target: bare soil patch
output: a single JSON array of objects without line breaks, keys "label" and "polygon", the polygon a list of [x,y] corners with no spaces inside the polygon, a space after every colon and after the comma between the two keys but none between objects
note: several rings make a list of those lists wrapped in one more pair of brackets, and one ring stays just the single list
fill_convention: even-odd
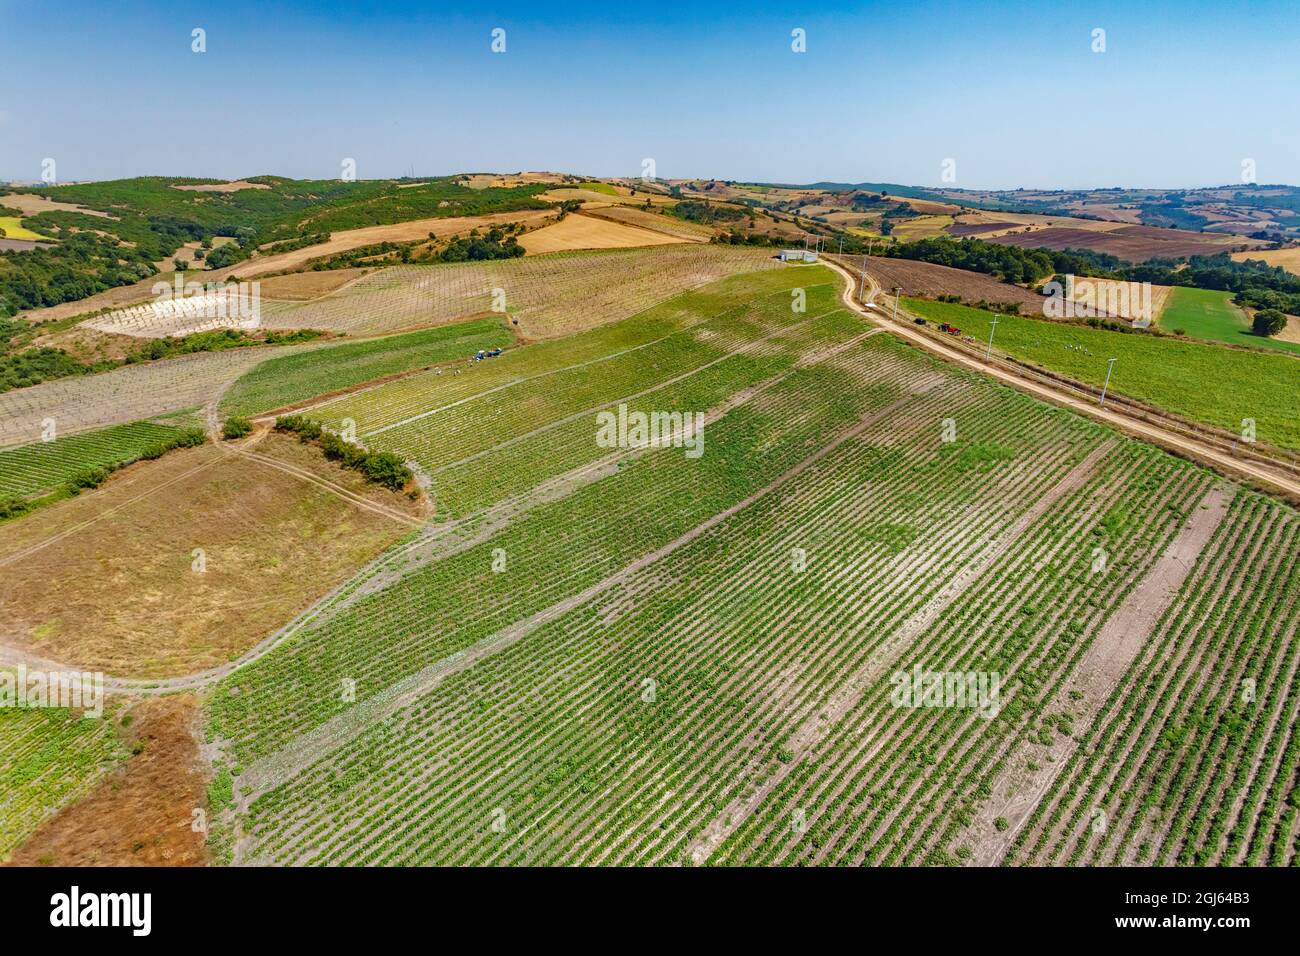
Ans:
[{"label": "bare soil patch", "polygon": [[38,336],[31,343],[37,347],[62,348],[79,361],[90,363],[107,360],[119,360],[140,347],[140,339],[134,336],[101,331],[85,325],[78,325],[68,329]]},{"label": "bare soil patch", "polygon": [[188,695],[149,698],[130,708],[130,726],[121,729],[128,745],[139,750],[121,767],[109,775],[91,793],[44,822],[10,858],[8,866],[200,866],[208,863],[204,833],[193,830],[193,810],[205,806],[205,771],[198,747],[199,713],[195,697]]},{"label": "bare soil patch", "polygon": [[1054,226],[986,237],[988,241],[1028,248],[1048,248],[1056,250],[1079,248],[1112,254],[1131,261],[1143,261],[1153,258],[1172,258],[1195,255],[1211,255],[1250,246],[1254,241],[1239,237],[1213,236],[1183,231],[1107,223],[1107,230]]}]

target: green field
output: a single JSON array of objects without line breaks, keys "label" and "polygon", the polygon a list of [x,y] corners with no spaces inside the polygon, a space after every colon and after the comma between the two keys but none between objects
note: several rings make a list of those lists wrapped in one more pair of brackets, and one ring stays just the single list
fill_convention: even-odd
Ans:
[{"label": "green field", "polygon": [[16,496],[23,497],[52,489],[80,473],[93,468],[111,468],[136,459],[180,437],[183,429],[146,422],[138,422],[85,432],[48,442],[37,442],[0,451],[0,497]]},{"label": "green field", "polygon": [[[1294,412],[1300,405],[1300,366],[1290,356],[1220,348],[1213,345],[1004,315],[998,316],[993,350],[1098,387],[1104,383],[1109,357],[1118,357],[1110,384],[1112,391],[1233,432],[1241,430],[1243,418],[1255,418],[1259,440],[1283,447],[1300,449],[1300,420]],[[908,298],[903,301],[914,314],[935,323],[949,322],[982,343],[988,341],[993,314],[965,306]]]},{"label": "green field", "polygon": [[1166,331],[1181,329],[1191,337],[1223,342],[1251,348],[1285,351],[1300,355],[1300,343],[1253,335],[1245,312],[1231,302],[1232,293],[1183,287],[1173,287],[1159,319],[1159,326]]},{"label": "green field", "polygon": [[441,327],[354,343],[346,343],[269,359],[248,372],[235,382],[220,405],[223,415],[247,415],[282,407],[387,376],[456,360],[472,358],[479,350],[509,347],[514,338],[499,318],[485,318]]},{"label": "green field", "polygon": [[589,181],[577,184],[577,188],[600,193],[611,196],[616,196],[620,195],[614,187],[608,183],[597,181]]}]

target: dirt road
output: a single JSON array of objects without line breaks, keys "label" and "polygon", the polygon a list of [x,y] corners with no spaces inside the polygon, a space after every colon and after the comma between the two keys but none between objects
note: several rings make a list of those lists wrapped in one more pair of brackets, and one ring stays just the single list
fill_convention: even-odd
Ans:
[{"label": "dirt road", "polygon": [[838,272],[846,280],[842,298],[847,307],[881,325],[899,337],[953,364],[978,371],[1032,395],[1106,423],[1127,434],[1181,454],[1232,478],[1245,480],[1294,501],[1300,501],[1300,480],[1284,470],[1234,457],[1208,444],[1111,407],[1103,407],[1069,392],[1063,387],[1056,387],[980,359],[947,345],[916,329],[911,323],[912,316],[901,307],[897,309],[898,321],[892,318],[893,306],[876,305],[875,299],[880,292],[878,284],[868,275],[867,305],[860,304],[853,295],[859,279],[839,263],[823,258],[824,263]]}]

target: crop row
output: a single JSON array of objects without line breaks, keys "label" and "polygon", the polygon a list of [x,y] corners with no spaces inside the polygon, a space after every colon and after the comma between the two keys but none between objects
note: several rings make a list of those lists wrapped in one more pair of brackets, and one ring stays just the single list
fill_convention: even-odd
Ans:
[{"label": "crop row", "polygon": [[42,820],[89,790],[100,777],[124,757],[118,739],[107,719],[85,718],[62,708],[26,709],[0,706],[0,859],[6,857]]},{"label": "crop row", "polygon": [[1113,692],[1095,722],[1013,846],[1007,862],[1285,864],[1293,860],[1297,756],[1300,752],[1294,733],[1300,688],[1297,684],[1300,573],[1294,557],[1300,552],[1300,523],[1293,512],[1263,498],[1242,493],[1123,684]]},{"label": "crop row", "polygon": [[304,304],[263,303],[263,325],[274,328],[310,328],[360,334],[373,334],[441,324],[500,308],[499,296],[504,292],[504,306],[532,339],[549,338],[592,325],[592,315],[606,322],[631,316],[666,298],[733,274],[779,268],[769,250],[694,245],[581,253],[429,266],[397,266],[374,272],[336,294]]},{"label": "crop row", "polygon": [[[748,762],[777,760],[778,727],[815,713],[830,688],[853,666],[866,642],[906,616],[1016,515],[1030,490],[1069,469],[1089,431],[1013,396],[984,394],[974,398],[952,382],[916,399],[693,543],[509,649],[444,682],[400,719],[394,717],[308,773],[255,803],[251,826],[266,840],[265,855],[294,859],[319,841],[338,843],[340,850],[305,854],[322,862],[615,859],[666,852],[665,827],[679,841],[733,796]],[[972,437],[1016,448],[1016,463],[999,466],[1006,498],[998,497],[986,471],[953,468],[939,441],[939,421],[949,412],[972,424]],[[510,821],[499,839],[488,826],[498,805]],[[792,574],[792,552],[801,546],[808,554],[808,571]],[[641,696],[646,677],[657,681],[652,707]],[[634,821],[662,809],[668,820]]]},{"label": "crop row", "polygon": [[147,422],[137,422],[77,434],[47,442],[37,442],[0,451],[0,496],[26,496],[53,488],[90,469],[109,469],[118,464],[134,460],[157,446],[166,445],[181,435],[181,429]]}]

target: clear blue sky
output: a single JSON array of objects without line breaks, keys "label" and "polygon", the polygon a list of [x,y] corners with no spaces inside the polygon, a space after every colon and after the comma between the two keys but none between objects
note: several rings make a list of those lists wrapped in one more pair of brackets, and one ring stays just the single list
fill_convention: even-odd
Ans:
[{"label": "clear blue sky", "polygon": [[[791,182],[827,180],[939,184],[943,159],[955,159],[958,187],[1195,186],[1239,181],[1243,158],[1256,160],[1259,182],[1300,182],[1299,80],[1300,10],[1296,3],[1027,2],[749,3],[464,4],[335,2],[164,3],[0,0],[0,179],[38,179],[43,157],[55,157],[60,181],[154,174],[231,177],[267,173],[299,177],[336,177],[343,157],[355,158],[360,178],[484,170],[555,169],[600,175],[638,175],[643,157],[654,157],[658,175]],[[506,53],[489,51],[494,27],[506,29]],[[207,53],[191,53],[191,30],[207,32]],[[807,53],[790,51],[794,28],[806,30]],[[1106,29],[1106,53],[1092,53],[1092,30]]]}]

